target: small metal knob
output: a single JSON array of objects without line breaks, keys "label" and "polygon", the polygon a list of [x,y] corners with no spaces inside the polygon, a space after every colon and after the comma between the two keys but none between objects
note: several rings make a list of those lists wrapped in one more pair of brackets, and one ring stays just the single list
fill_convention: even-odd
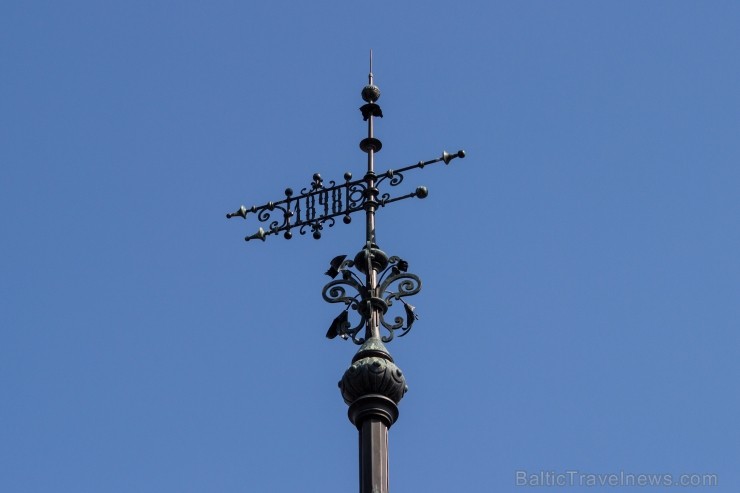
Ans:
[{"label": "small metal knob", "polygon": [[369,103],[374,103],[379,99],[380,95],[380,90],[377,85],[368,85],[363,88],[361,94],[363,100]]}]

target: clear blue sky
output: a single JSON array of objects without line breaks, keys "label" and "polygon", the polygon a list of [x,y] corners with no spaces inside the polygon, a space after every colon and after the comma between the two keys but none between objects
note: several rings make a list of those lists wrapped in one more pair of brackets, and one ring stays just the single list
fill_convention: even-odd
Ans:
[{"label": "clear blue sky", "polygon": [[[4,1],[0,10],[0,197],[2,246],[0,284],[0,492],[16,493],[356,491],[357,439],[336,385],[357,347],[323,335],[338,310],[320,299],[329,259],[362,247],[362,222],[336,226],[317,242],[309,236],[244,243],[260,224],[223,217],[227,211],[280,198],[285,187],[307,187],[314,171],[338,180],[346,170],[360,177],[366,161],[358,145],[366,130],[358,109],[371,47],[385,118],[377,123],[378,169],[396,168],[464,147],[469,158],[407,175],[406,187],[429,186],[429,199],[397,203],[378,214],[378,241],[386,252],[404,257],[425,285],[413,302],[421,317],[409,336],[388,345],[411,386],[390,435],[392,492],[529,491],[514,484],[516,471],[578,471],[584,473],[717,473],[720,486],[690,491],[737,492],[740,488],[740,56],[740,3],[728,1],[335,2],[151,1]],[[568,488],[572,491],[634,491],[630,488]]]}]

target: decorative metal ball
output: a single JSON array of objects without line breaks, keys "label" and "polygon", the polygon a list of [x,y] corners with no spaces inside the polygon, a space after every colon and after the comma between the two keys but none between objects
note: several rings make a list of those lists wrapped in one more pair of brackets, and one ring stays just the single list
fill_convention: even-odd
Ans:
[{"label": "decorative metal ball", "polygon": [[379,99],[380,95],[380,90],[378,86],[372,85],[368,85],[363,88],[361,95],[363,100],[369,103],[374,103]]},{"label": "decorative metal ball", "polygon": [[368,266],[368,254],[370,257],[370,261],[372,268],[378,272],[383,271],[388,266],[389,260],[388,255],[377,247],[374,243],[369,253],[366,247],[358,252],[354,259],[355,268],[361,272],[367,274]]},{"label": "decorative metal ball", "polygon": [[388,398],[397,404],[408,390],[405,378],[402,371],[395,364],[380,340],[372,338],[366,341],[355,357],[351,366],[347,369],[339,383],[339,387],[345,402],[350,405],[356,400],[361,397],[373,394],[378,394]]}]

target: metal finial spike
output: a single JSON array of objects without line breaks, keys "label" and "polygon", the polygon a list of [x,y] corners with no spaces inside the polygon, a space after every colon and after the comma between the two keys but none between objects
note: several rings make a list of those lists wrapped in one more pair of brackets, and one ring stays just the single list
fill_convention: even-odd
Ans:
[{"label": "metal finial spike", "polygon": [[369,68],[370,66],[369,75],[369,84],[372,85],[373,83],[373,67],[372,69],[373,61],[373,54],[372,49],[370,49],[369,62]]},{"label": "metal finial spike", "polygon": [[245,241],[249,241],[251,240],[258,239],[264,242],[266,237],[268,233],[267,234],[261,226],[256,233],[250,236],[245,237]]},{"label": "metal finial spike", "polygon": [[456,153],[452,154],[448,153],[444,150],[442,156],[440,159],[445,162],[447,166],[451,160],[457,158],[464,158],[466,155],[464,150],[460,150]]},{"label": "metal finial spike", "polygon": [[232,213],[226,214],[226,218],[228,219],[232,217],[236,217],[237,216],[246,219],[246,215],[248,211],[244,205],[242,205],[236,212]]}]

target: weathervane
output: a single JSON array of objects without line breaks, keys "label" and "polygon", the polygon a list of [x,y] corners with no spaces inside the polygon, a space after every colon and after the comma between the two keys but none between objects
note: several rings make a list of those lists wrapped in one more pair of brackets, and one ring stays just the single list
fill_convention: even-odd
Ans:
[{"label": "weathervane", "polygon": [[[420,185],[412,192],[394,197],[379,190],[381,183],[394,188],[403,182],[405,172],[441,162],[447,165],[455,158],[465,158],[464,150],[451,154],[444,151],[441,157],[377,174],[374,168],[374,155],[382,149],[382,143],[374,135],[374,117],[384,117],[378,102],[380,90],[373,82],[371,50],[368,82],[361,94],[365,104],[359,108],[368,126],[368,136],[360,142],[360,149],[367,154],[367,170],[363,178],[353,180],[350,172],[345,173],[343,183],[330,181],[326,184],[319,173],[314,174],[312,183],[296,195],[291,188],[285,189],[285,199],[247,208],[242,205],[235,213],[227,214],[226,218],[256,216],[261,223],[268,223],[267,229],[260,227],[256,233],[245,237],[246,242],[256,239],[265,241],[267,237],[281,233],[289,240],[296,229],[302,236],[311,231],[313,238],[320,239],[325,227],[333,227],[339,215],[345,224],[350,223],[354,212],[365,211],[366,234],[364,248],[351,259],[344,255],[335,256],[326,274],[334,279],[323,287],[322,296],[326,302],[345,304],[344,308],[331,324],[325,337],[348,339],[361,346],[339,384],[344,400],[349,406],[349,416],[360,432],[360,493],[388,492],[387,431],[398,417],[397,405],[407,390],[404,376],[383,344],[392,340],[397,330],[400,338],[408,333],[416,319],[415,308],[403,299],[421,291],[421,279],[408,271],[408,262],[396,256],[389,256],[378,247],[376,239],[375,216],[378,209],[407,198],[427,198],[428,189]],[[405,316],[385,317],[395,301],[402,307]],[[350,322],[350,310],[354,312],[357,322]]]}]

